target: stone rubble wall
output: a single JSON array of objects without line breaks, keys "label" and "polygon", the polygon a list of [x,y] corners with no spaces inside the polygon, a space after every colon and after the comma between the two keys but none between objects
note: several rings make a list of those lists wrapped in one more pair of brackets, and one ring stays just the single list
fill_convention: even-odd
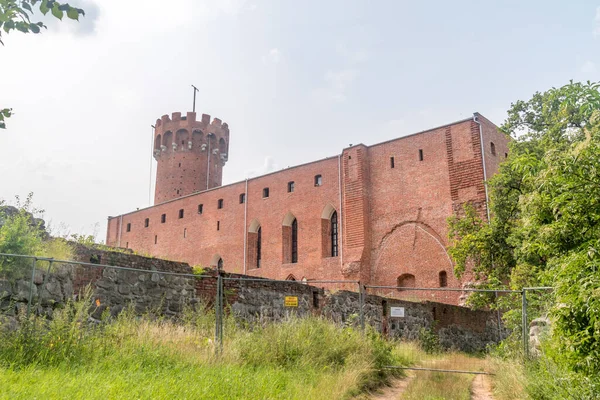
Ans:
[{"label": "stone rubble wall", "polygon": [[[200,303],[207,307],[213,306],[217,287],[217,271],[209,268],[202,273],[203,277],[190,277],[160,274],[152,271],[162,271],[191,274],[192,270],[188,264],[144,257],[124,252],[114,252],[76,245],[77,261],[123,266],[140,270],[135,271],[89,266],[60,266],[55,272],[37,271],[34,280],[34,312],[51,317],[53,309],[76,297],[88,285],[92,290],[92,317],[99,318],[107,308],[113,316],[131,305],[136,313],[157,313],[173,316],[178,315],[186,305],[194,306]],[[466,351],[483,351],[488,344],[499,342],[508,333],[498,323],[497,313],[487,311],[475,311],[464,307],[432,302],[415,302],[368,295],[365,299],[364,317],[367,324],[388,337],[417,340],[423,329],[436,333],[441,347]],[[331,291],[299,282],[262,279],[236,274],[223,273],[224,278],[240,278],[240,280],[224,279],[224,296],[225,312],[232,313],[238,320],[250,324],[278,321],[290,316],[321,316],[342,325],[358,326],[360,322],[360,293],[345,290]],[[29,295],[29,280],[25,278],[12,281],[0,278],[0,314],[15,315],[19,310],[26,309]],[[403,318],[389,316],[391,307],[404,307],[405,313]],[[285,307],[285,296],[298,297],[298,307]]]}]

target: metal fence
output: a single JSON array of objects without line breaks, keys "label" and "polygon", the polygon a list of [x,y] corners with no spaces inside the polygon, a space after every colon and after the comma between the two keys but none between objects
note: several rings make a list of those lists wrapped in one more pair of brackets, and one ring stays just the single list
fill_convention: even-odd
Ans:
[{"label": "metal fence", "polygon": [[[144,297],[140,310],[157,306],[167,313],[177,313],[185,304],[197,301],[196,295],[203,297],[206,303],[214,308],[215,320],[214,338],[217,352],[222,350],[227,327],[225,317],[230,314],[252,323],[262,324],[283,319],[289,315],[321,315],[338,323],[355,327],[364,331],[370,326],[398,342],[397,350],[411,366],[391,365],[387,367],[420,370],[481,374],[489,373],[490,369],[484,356],[486,343],[497,343],[511,334],[521,345],[523,357],[529,356],[529,325],[532,320],[545,314],[550,303],[548,295],[551,288],[524,288],[520,290],[459,288],[427,288],[367,285],[351,280],[312,280],[305,282],[283,281],[217,272],[213,275],[162,271],[16,254],[0,254],[1,259],[31,263],[27,273],[18,276],[0,278],[0,312],[7,313],[19,312],[9,303],[15,299],[25,314],[44,313],[47,298],[58,288],[66,297],[75,296],[87,281],[77,282],[77,276],[92,273],[96,287],[97,305],[114,307],[117,312],[124,303],[139,295]],[[452,304],[465,303],[474,296],[483,296],[496,305],[494,311],[468,311]],[[520,318],[520,328],[508,332],[501,319],[510,311],[513,319]],[[53,277],[65,268],[72,276],[72,284],[58,281]],[[106,275],[108,280],[122,282],[115,286],[103,287],[107,282],[96,280]],[[468,356],[453,350],[467,350],[479,356]],[[12,290],[13,300],[3,292],[3,287]],[[135,287],[144,286],[143,294],[136,294]]]}]

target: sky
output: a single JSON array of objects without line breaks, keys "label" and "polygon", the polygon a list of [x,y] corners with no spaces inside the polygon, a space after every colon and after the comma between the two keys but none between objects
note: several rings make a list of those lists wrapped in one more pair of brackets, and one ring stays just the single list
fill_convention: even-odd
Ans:
[{"label": "sky", "polygon": [[530,98],[531,94],[573,81],[600,80],[600,1],[482,1],[234,0],[171,0],[167,1],[71,0],[70,4],[87,10],[80,22],[44,19],[49,27],[39,35],[12,32],[3,36],[4,46],[0,46],[0,108],[12,107],[15,114],[0,133],[0,198],[14,204],[14,196],[34,192],[34,205],[45,210],[44,215],[55,235],[94,234],[104,241],[107,217],[148,206],[153,198],[155,162],[151,159],[152,125],[163,114],[192,111],[192,84],[199,88],[195,111],[222,119],[230,128],[229,160],[224,169],[223,184],[339,154],[348,144],[373,144],[462,119],[478,112],[500,125],[513,101]]}]

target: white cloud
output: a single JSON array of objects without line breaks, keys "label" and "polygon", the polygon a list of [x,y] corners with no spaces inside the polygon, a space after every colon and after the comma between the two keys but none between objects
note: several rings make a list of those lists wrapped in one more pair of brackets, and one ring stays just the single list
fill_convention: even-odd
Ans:
[{"label": "white cloud", "polygon": [[583,64],[581,68],[581,72],[588,74],[590,73],[594,73],[596,70],[596,66],[594,62],[588,60]]},{"label": "white cloud", "polygon": [[347,98],[347,90],[358,77],[360,72],[356,69],[351,68],[337,71],[328,71],[324,77],[325,86],[318,88],[314,91],[315,96],[320,100],[323,101],[344,102]]},{"label": "white cloud", "polygon": [[282,57],[282,55],[278,48],[273,48],[269,50],[268,54],[262,57],[262,61],[264,65],[273,64],[277,64],[281,61]]},{"label": "white cloud", "polygon": [[596,10],[595,21],[595,25],[593,33],[594,37],[600,37],[600,5]]},{"label": "white cloud", "polygon": [[247,170],[246,173],[247,178],[250,178],[259,176],[273,172],[279,169],[278,165],[272,156],[266,156],[264,160],[263,166],[259,168],[251,170]]}]

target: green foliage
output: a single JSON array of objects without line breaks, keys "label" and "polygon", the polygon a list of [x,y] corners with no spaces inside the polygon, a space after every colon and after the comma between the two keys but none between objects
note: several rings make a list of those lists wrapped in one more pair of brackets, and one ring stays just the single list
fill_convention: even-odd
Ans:
[{"label": "green foliage", "polygon": [[[60,3],[55,0],[0,0],[0,44],[4,45],[3,41],[2,32],[7,34],[14,30],[24,33],[32,33],[36,34],[40,33],[42,28],[46,28],[43,22],[30,20],[33,16],[35,8],[38,8],[41,13],[45,15],[49,12],[56,18],[62,20],[65,13],[69,19],[78,21],[80,15],[85,16],[84,10],[70,6],[68,3]],[[5,120],[9,118],[12,114],[12,108],[0,108],[0,129],[6,129],[6,125]]]},{"label": "green foliage", "polygon": [[[42,22],[32,22],[31,19],[34,13],[34,8],[39,8],[40,12],[45,15],[50,11],[53,16],[61,20],[66,12],[68,19],[78,20],[80,15],[85,15],[84,10],[73,7],[66,3],[60,3],[54,0],[0,0],[0,27],[6,33],[10,33],[10,31],[15,30],[25,33],[40,33],[42,28],[47,28]],[[1,30],[0,32],[0,43],[2,43]]]},{"label": "green foliage", "polygon": [[[33,214],[41,211],[34,208],[32,204],[32,193],[30,193],[23,204],[21,203],[20,198],[16,197],[18,212],[14,215],[7,215],[7,208],[0,208],[0,219],[3,223],[0,227],[0,253],[32,255],[37,254],[43,248],[43,238],[45,233],[33,218]],[[23,258],[11,257],[0,257],[0,273],[22,275],[26,269],[30,269],[31,261]]]},{"label": "green foliage", "polygon": [[0,109],[0,129],[6,129],[5,119],[9,119],[12,114],[12,109],[10,108],[3,108],[5,109]]},{"label": "green foliage", "polygon": [[[600,373],[600,227],[600,83],[571,83],[565,86],[536,94],[528,101],[519,101],[512,105],[502,129],[514,139],[510,144],[510,156],[489,183],[491,220],[489,224],[483,222],[474,210],[465,207],[464,216],[454,217],[449,220],[452,243],[450,253],[457,263],[456,273],[460,275],[468,267],[472,268],[481,287],[505,287],[520,288],[526,286],[548,285],[555,288],[549,313],[554,325],[553,334],[558,350],[554,355],[556,361],[562,363],[573,371],[580,371],[590,376]],[[546,295],[534,300],[529,310],[532,317],[546,313],[549,300]],[[479,304],[494,303],[490,298]]]},{"label": "green foliage", "polygon": [[194,265],[192,268],[192,273],[195,275],[203,275],[205,272],[205,268],[201,265],[197,264],[199,265]]},{"label": "green foliage", "polygon": [[427,353],[431,354],[440,353],[441,349],[438,336],[434,332],[432,329],[422,328],[419,331],[419,345],[421,349]]}]

